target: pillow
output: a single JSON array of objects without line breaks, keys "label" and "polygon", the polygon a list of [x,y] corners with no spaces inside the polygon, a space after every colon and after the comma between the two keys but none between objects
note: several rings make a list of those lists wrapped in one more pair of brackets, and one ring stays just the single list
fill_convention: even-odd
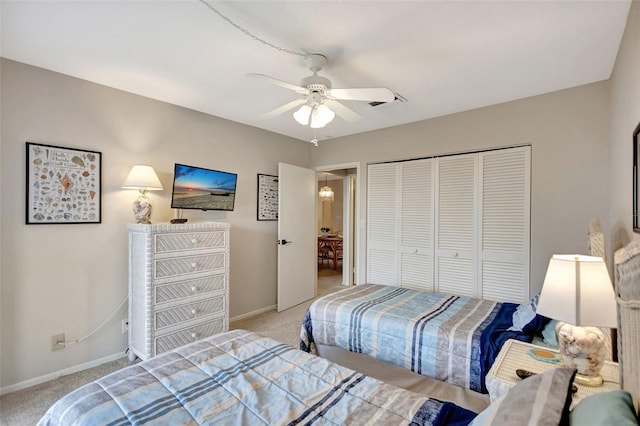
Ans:
[{"label": "pillow", "polygon": [[506,394],[492,403],[473,420],[471,425],[494,425],[498,426],[511,425],[531,425],[548,426],[566,425],[569,419],[569,409],[572,397],[572,386],[576,370],[568,368],[553,368],[542,373],[523,380],[508,390]]},{"label": "pillow", "polygon": [[558,343],[557,336],[555,328],[558,322],[557,320],[550,320],[544,327],[542,331],[543,342],[547,345],[558,348]]},{"label": "pillow", "polygon": [[507,330],[512,331],[523,331],[526,325],[536,318],[536,310],[539,298],[539,294],[537,294],[526,303],[520,304],[516,309],[512,317],[512,326]]},{"label": "pillow", "polygon": [[531,335],[540,334],[544,327],[550,320],[550,319],[544,316],[535,314],[533,321],[531,321],[523,327],[522,332],[524,334]]},{"label": "pillow", "polygon": [[609,425],[624,426],[630,425],[637,426],[634,408],[631,396],[628,391],[620,390],[614,390],[616,391],[602,392],[583,398],[574,408],[570,413],[570,421],[571,425],[609,426]]}]

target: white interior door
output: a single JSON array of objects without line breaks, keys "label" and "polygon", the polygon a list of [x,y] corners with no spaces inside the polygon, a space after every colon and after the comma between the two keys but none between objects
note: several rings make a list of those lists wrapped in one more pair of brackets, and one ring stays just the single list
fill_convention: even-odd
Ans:
[{"label": "white interior door", "polygon": [[316,225],[316,172],[312,170],[279,162],[278,189],[279,193],[278,224],[278,267],[277,290],[277,310],[282,311],[315,297],[317,280],[316,272],[317,238],[315,231]]}]

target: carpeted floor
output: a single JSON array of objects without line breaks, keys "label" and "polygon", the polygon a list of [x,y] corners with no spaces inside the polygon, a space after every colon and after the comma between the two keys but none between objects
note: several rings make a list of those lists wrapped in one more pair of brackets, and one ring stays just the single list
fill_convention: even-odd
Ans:
[{"label": "carpeted floor", "polygon": [[[257,332],[264,335],[298,348],[300,329],[302,320],[306,312],[312,301],[308,301],[282,312],[270,311],[247,319],[234,322],[230,324],[230,329],[244,329]],[[340,285],[342,278],[341,272],[336,272],[328,268],[323,268],[319,270],[318,281],[318,297],[346,288]]]},{"label": "carpeted floor", "polygon": [[[87,383],[130,364],[127,357],[119,359],[93,368],[69,375],[19,391],[4,395],[0,399],[0,425],[31,426],[35,425],[47,409],[60,398],[71,391]],[[249,318],[234,322],[230,324],[230,329],[245,329],[257,332],[293,346],[297,347],[302,318],[312,301],[308,301],[280,313],[271,311]],[[345,288],[340,285],[342,277],[341,273],[328,268],[321,268],[318,274],[318,297]]]}]

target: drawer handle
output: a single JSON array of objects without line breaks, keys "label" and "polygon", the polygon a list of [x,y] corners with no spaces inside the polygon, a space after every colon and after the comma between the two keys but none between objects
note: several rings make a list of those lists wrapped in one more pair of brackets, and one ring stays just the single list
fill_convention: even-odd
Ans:
[{"label": "drawer handle", "polygon": [[196,294],[198,291],[198,287],[194,286],[191,287],[191,292],[192,294]]},{"label": "drawer handle", "polygon": [[192,332],[194,333],[191,333],[191,337],[195,340],[198,338],[198,334],[196,332]]},{"label": "drawer handle", "polygon": [[198,312],[196,308],[194,308],[191,310],[191,314],[195,316]]},{"label": "drawer handle", "polygon": [[197,245],[198,241],[196,238],[193,238],[191,241],[192,245],[195,246]]},{"label": "drawer handle", "polygon": [[418,253],[418,249],[415,249],[414,252],[414,254],[417,254]]},{"label": "drawer handle", "polygon": [[191,266],[192,270],[196,270],[198,265],[196,264],[198,263],[193,262],[195,263],[191,263]]},{"label": "drawer handle", "polygon": [[457,258],[459,254],[456,252],[453,254],[454,255],[452,256]]}]

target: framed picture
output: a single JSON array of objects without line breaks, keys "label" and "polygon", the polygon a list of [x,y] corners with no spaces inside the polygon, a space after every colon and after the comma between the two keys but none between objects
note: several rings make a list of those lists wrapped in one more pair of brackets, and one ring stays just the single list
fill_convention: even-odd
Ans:
[{"label": "framed picture", "polygon": [[258,199],[257,206],[257,221],[269,221],[278,220],[278,177],[276,176],[263,174],[258,174],[257,195]]},{"label": "framed picture", "polygon": [[26,224],[80,224],[101,223],[101,153],[98,152],[26,142],[26,211],[25,220]]},{"label": "framed picture", "polygon": [[639,146],[640,122],[633,132],[633,232],[640,233],[639,207],[640,199],[640,189],[638,185],[638,169],[640,162],[640,148]]}]

